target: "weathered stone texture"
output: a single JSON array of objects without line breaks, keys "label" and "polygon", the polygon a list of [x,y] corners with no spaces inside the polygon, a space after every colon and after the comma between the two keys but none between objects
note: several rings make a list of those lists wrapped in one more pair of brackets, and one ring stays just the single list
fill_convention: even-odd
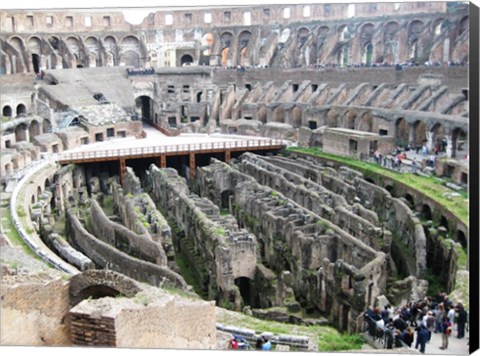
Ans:
[{"label": "weathered stone texture", "polygon": [[161,266],[132,257],[118,250],[90,234],[82,225],[78,218],[73,211],[69,210],[67,213],[67,228],[69,241],[74,246],[87,255],[95,264],[101,268],[107,268],[124,274],[134,279],[148,283],[157,286],[165,284],[175,286],[184,289],[188,288],[186,283],[181,276],[165,267]]},{"label": "weathered stone texture", "polygon": [[71,345],[69,335],[68,327],[63,318],[69,310],[68,283],[61,279],[43,282],[11,284],[7,283],[7,279],[2,276],[0,325],[1,329],[0,333],[2,345],[42,346],[47,345],[66,346]]}]

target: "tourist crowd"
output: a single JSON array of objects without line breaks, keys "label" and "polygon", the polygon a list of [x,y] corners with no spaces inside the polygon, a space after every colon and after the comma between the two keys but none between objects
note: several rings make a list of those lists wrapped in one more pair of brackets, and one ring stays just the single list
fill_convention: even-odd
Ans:
[{"label": "tourist crowd", "polygon": [[390,342],[385,346],[388,348],[405,346],[409,348],[413,346],[422,353],[424,353],[433,333],[439,333],[442,337],[442,345],[440,349],[444,350],[448,348],[449,338],[451,335],[460,339],[464,338],[468,320],[468,314],[461,302],[456,304],[444,293],[440,292],[435,298],[426,297],[422,300],[416,302],[412,301],[401,307],[393,308],[389,305],[385,305],[382,309],[378,307],[366,311],[365,316],[366,320],[370,322],[369,332],[372,333],[371,323],[373,323],[375,330],[383,332],[383,335],[391,335]]}]

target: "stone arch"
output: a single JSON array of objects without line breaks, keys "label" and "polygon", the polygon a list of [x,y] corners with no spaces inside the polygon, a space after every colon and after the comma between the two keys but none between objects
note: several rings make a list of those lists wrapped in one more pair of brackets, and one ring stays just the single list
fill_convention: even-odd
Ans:
[{"label": "stone arch", "polygon": [[53,35],[49,37],[48,40],[49,43],[55,51],[58,51],[60,48],[60,41],[59,37]]},{"label": "stone arch", "polygon": [[394,196],[395,198],[395,191],[393,185],[391,185],[387,184],[386,186],[385,184],[385,190],[387,190],[393,198]]},{"label": "stone arch", "polygon": [[209,65],[210,63],[210,56],[212,55],[212,51],[214,42],[214,36],[212,32],[208,32],[203,35],[201,41],[199,65]]},{"label": "stone arch", "polygon": [[228,64],[229,57],[231,45],[232,45],[233,37],[232,33],[228,32],[223,32],[220,37],[221,60],[221,65],[223,66],[227,66]]},{"label": "stone arch", "polygon": [[409,129],[407,121],[403,118],[398,118],[395,123],[395,144],[403,147],[407,145],[408,144],[409,136]]},{"label": "stone arch", "polygon": [[247,49],[252,35],[250,31],[245,30],[240,33],[238,37],[239,38],[238,42],[239,56],[238,62],[241,66],[245,66],[251,64],[247,60]]},{"label": "stone arch", "polygon": [[37,199],[39,199],[42,194],[43,193],[42,188],[41,186],[37,186]]},{"label": "stone arch", "polygon": [[336,110],[332,108],[327,112],[326,125],[330,127],[338,127],[338,118],[339,114]]},{"label": "stone arch", "polygon": [[5,105],[2,109],[2,116],[5,117],[12,117],[12,110],[11,106],[7,105]]},{"label": "stone arch", "polygon": [[27,139],[27,135],[28,129],[26,125],[27,124],[22,123],[18,125],[17,125],[15,129],[15,134],[16,142],[26,141]]},{"label": "stone arch", "polygon": [[361,63],[368,66],[372,65],[373,59],[373,37],[375,29],[374,25],[371,23],[367,23],[361,26],[360,32],[360,36],[359,40],[360,42],[361,56]]},{"label": "stone arch", "polygon": [[17,105],[16,111],[16,115],[18,116],[26,114],[26,106],[22,103],[21,103]]},{"label": "stone arch", "polygon": [[310,35],[310,31],[309,29],[305,27],[302,27],[298,29],[296,34],[297,48],[299,48],[303,47],[306,43]]},{"label": "stone arch", "polygon": [[467,145],[468,141],[468,136],[466,131],[461,128],[457,127],[452,131],[452,157],[456,157],[458,156],[461,158],[467,154],[468,154],[468,149]]},{"label": "stone arch", "polygon": [[42,47],[42,42],[40,38],[36,36],[32,36],[28,39],[27,43],[27,47],[30,53],[33,54],[41,55]]},{"label": "stone arch", "polygon": [[267,108],[263,106],[259,108],[257,112],[257,120],[263,123],[264,124],[267,122],[268,112]]},{"label": "stone arch", "polygon": [[221,203],[220,207],[223,209],[230,209],[230,197],[233,196],[233,191],[228,189],[223,191],[220,193]]},{"label": "stone arch", "polygon": [[116,47],[118,42],[115,36],[109,35],[105,37],[104,36],[103,42],[105,47],[111,47],[112,50],[112,47]]},{"label": "stone arch", "polygon": [[140,111],[142,119],[142,120],[146,120],[148,122],[154,122],[154,101],[152,97],[145,95],[144,95],[137,97],[135,100],[137,111]]},{"label": "stone arch", "polygon": [[12,36],[8,41],[13,48],[19,52],[22,53],[24,48],[24,43],[23,39],[17,36]]},{"label": "stone arch", "polygon": [[391,21],[386,23],[383,29],[383,47],[384,45],[383,62],[393,64],[399,62],[399,47],[398,32],[400,27],[397,21]]},{"label": "stone arch", "polygon": [[344,125],[345,123],[345,128],[354,130],[355,128],[355,121],[357,116],[355,112],[351,110],[348,110],[345,114],[345,120]]},{"label": "stone arch", "polygon": [[32,200],[30,200],[32,205],[36,203],[36,198],[35,194],[32,194],[31,199]]},{"label": "stone arch", "polygon": [[93,36],[90,36],[85,39],[85,44],[88,46],[98,46],[98,40],[97,38]]},{"label": "stone arch", "polygon": [[119,273],[109,270],[88,270],[73,276],[70,280],[69,288],[70,304],[71,307],[75,306],[83,300],[90,297],[95,298],[99,298],[107,296],[111,296],[122,295],[128,298],[133,298],[136,294],[142,290],[140,286],[133,280]]},{"label": "stone arch", "polygon": [[52,126],[50,120],[46,119],[44,119],[42,125],[42,132],[45,133],[50,133],[52,130]]},{"label": "stone arch", "polygon": [[120,45],[131,45],[138,46],[140,43],[140,41],[136,36],[132,35],[126,35],[128,36],[123,37],[120,43],[122,44]]},{"label": "stone arch", "polygon": [[427,221],[432,220],[432,210],[428,204],[423,204],[421,208],[420,216]]},{"label": "stone arch", "polygon": [[189,65],[193,64],[193,62],[194,60],[192,55],[190,54],[184,54],[181,58],[180,62],[181,66]]},{"label": "stone arch", "polygon": [[413,142],[410,143],[414,146],[417,147],[424,145],[427,141],[427,137],[426,135],[427,131],[426,124],[422,121],[419,120],[413,123]]},{"label": "stone arch", "polygon": [[140,66],[140,58],[139,54],[135,51],[131,50],[128,50],[121,54],[120,59],[120,65],[122,65],[128,67],[139,68]]},{"label": "stone arch", "polygon": [[432,136],[431,140],[431,147],[428,148],[433,148],[438,145],[438,146],[442,147],[442,143],[445,138],[446,140],[446,135],[444,126],[441,123],[437,122],[432,128],[430,132]]},{"label": "stone arch", "polygon": [[238,277],[234,279],[234,282],[237,287],[238,288],[243,301],[243,305],[252,305],[252,294],[251,279],[247,277]]},{"label": "stone arch", "polygon": [[421,20],[415,19],[410,22],[408,26],[408,47],[409,59],[415,62],[417,61],[421,51],[420,50],[418,42],[420,38],[422,29],[424,24]]},{"label": "stone arch", "polygon": [[321,26],[317,31],[315,48],[316,48],[317,62],[318,64],[321,60],[321,56],[324,44],[325,44],[329,36],[330,28],[327,26]]},{"label": "stone arch", "polygon": [[294,107],[292,110],[291,114],[292,120],[292,124],[294,128],[298,128],[302,126],[302,121],[303,111],[302,109],[298,107]]},{"label": "stone arch", "polygon": [[41,134],[41,127],[40,123],[36,120],[33,120],[30,124],[29,129],[29,133],[30,141],[32,141],[34,137]]},{"label": "stone arch", "polygon": [[373,130],[373,115],[369,112],[365,112],[361,117],[360,119],[357,119],[358,123],[357,126],[357,130],[362,131],[368,132],[372,132]]},{"label": "stone arch", "polygon": [[448,220],[445,216],[441,215],[443,216],[440,216],[439,222],[439,226],[441,226],[447,229],[448,232],[449,229]]},{"label": "stone arch", "polygon": [[285,114],[284,110],[281,106],[277,106],[273,111],[272,116],[272,122],[284,123],[285,121]]}]

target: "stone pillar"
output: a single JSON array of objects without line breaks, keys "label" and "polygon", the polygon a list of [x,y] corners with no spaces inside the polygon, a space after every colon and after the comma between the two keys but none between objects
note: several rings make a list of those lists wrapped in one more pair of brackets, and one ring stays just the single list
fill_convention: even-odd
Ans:
[{"label": "stone pillar", "polygon": [[415,146],[416,136],[415,127],[413,123],[409,123],[411,124],[408,124],[408,128],[409,132],[408,131],[409,136],[408,143],[413,146]]},{"label": "stone pillar", "polygon": [[433,132],[429,131],[427,133],[426,131],[427,143],[427,147],[429,151],[433,149],[434,148],[433,141]]},{"label": "stone pillar", "polygon": [[119,161],[120,167],[120,172],[119,170],[120,179],[120,183],[123,188],[124,183],[124,179],[126,171],[126,162],[124,158],[120,158],[120,163]]},{"label": "stone pillar", "polygon": [[195,153],[191,152],[190,151],[189,158],[189,173],[190,179],[192,179],[193,180],[195,176],[196,163],[195,160]]},{"label": "stone pillar", "polygon": [[446,151],[447,158],[452,158],[453,154],[453,140],[451,135],[450,134],[447,138],[447,142]]},{"label": "stone pillar", "polygon": [[448,38],[444,40],[443,53],[443,62],[448,62],[450,59],[450,39]]}]

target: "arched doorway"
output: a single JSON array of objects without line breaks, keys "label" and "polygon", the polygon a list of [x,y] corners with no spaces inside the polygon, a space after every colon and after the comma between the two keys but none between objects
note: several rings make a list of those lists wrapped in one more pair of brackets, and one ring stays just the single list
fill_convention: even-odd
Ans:
[{"label": "arched doorway", "polygon": [[369,112],[363,114],[356,130],[368,132],[372,132],[373,128],[373,117],[371,113]]},{"label": "arched doorway", "polygon": [[346,112],[345,117],[345,128],[353,130],[355,129],[355,122],[356,116],[355,112],[349,110],[349,111]]},{"label": "arched doorway", "polygon": [[249,278],[245,277],[239,277],[234,280],[235,285],[238,287],[241,296],[243,301],[243,305],[248,305],[248,306],[252,305],[251,284],[251,282]]},{"label": "arched doorway", "polygon": [[138,68],[140,67],[140,57],[138,53],[134,51],[130,50],[125,52],[120,56],[120,64],[127,67]]},{"label": "arched doorway", "polygon": [[27,126],[23,123],[18,125],[17,125],[15,129],[15,136],[16,142],[26,141],[27,139],[27,134],[28,130]]},{"label": "arched doorway", "polygon": [[32,141],[34,137],[41,134],[41,126],[39,122],[35,120],[33,120],[30,125],[29,128],[29,133],[30,141]]},{"label": "arched doorway", "polygon": [[285,117],[284,110],[280,107],[276,107],[273,112],[272,115],[272,120],[273,122],[284,123]]},{"label": "arched doorway", "polygon": [[421,215],[422,219],[426,220],[427,221],[432,220],[432,212],[430,206],[429,206],[426,204],[425,203],[422,207],[421,211]]},{"label": "arched doorway", "polygon": [[338,121],[337,121],[339,113],[334,109],[330,109],[327,114],[327,116],[326,125],[330,127],[338,127]]},{"label": "arched doorway", "polygon": [[409,130],[407,121],[403,118],[400,118],[396,120],[395,127],[395,144],[399,146],[404,147],[408,144],[409,138]]},{"label": "arched doorway", "polygon": [[5,117],[12,117],[12,108],[8,105],[7,105],[3,107],[2,112],[2,116]]},{"label": "arched doorway", "polygon": [[18,104],[16,110],[17,117],[18,116],[26,114],[26,106],[23,104]]},{"label": "arched doorway", "polygon": [[45,133],[50,133],[52,130],[51,122],[47,119],[44,119],[42,126],[42,132]]},{"label": "arched doorway", "polygon": [[302,126],[302,117],[303,111],[301,108],[297,107],[296,107],[292,109],[292,124],[294,128],[298,128]]},{"label": "arched doorway", "polygon": [[152,99],[150,97],[146,96],[141,96],[135,99],[135,101],[137,110],[141,113],[142,120],[144,120],[148,122],[153,122],[154,116],[154,103]]},{"label": "arched doorway", "polygon": [[426,143],[427,142],[427,138],[426,134],[427,130],[425,123],[422,121],[416,121],[413,126],[414,132],[414,136],[412,144],[416,147],[420,147]]},{"label": "arched doorway", "polygon": [[263,123],[264,125],[267,121],[268,112],[267,109],[265,107],[261,107],[258,111],[257,116],[257,120]]},{"label": "arched doorway", "polygon": [[189,65],[193,64],[193,58],[190,54],[186,54],[181,57],[181,66]]},{"label": "arched doorway", "polygon": [[229,61],[229,52],[231,45],[233,37],[232,33],[226,32],[221,35],[220,39],[221,45],[221,64],[222,66],[226,66],[230,64]]},{"label": "arched doorway", "polygon": [[32,53],[32,62],[34,73],[40,73],[40,56],[34,53],[33,55]]},{"label": "arched doorway", "polygon": [[467,134],[463,129],[459,128],[455,128],[452,133],[452,157],[457,157],[461,158],[466,156],[468,153],[468,146],[467,142],[468,138]]}]

